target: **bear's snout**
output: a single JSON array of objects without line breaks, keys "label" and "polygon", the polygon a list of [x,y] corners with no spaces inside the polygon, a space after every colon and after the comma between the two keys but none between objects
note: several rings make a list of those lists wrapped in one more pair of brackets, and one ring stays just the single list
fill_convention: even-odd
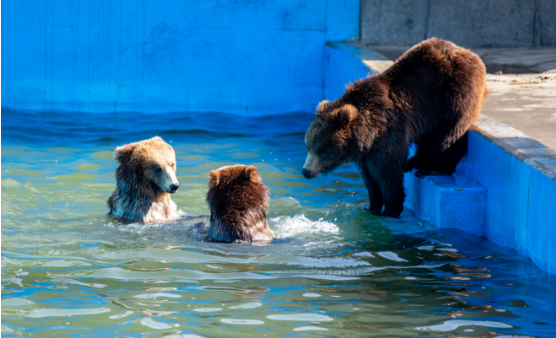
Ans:
[{"label": "bear's snout", "polygon": [[301,172],[302,172],[303,176],[308,179],[311,178],[312,178],[311,173],[311,171],[304,168],[303,168]]},{"label": "bear's snout", "polygon": [[168,187],[170,188],[170,193],[174,193],[178,191],[179,187],[179,184],[172,184]]}]

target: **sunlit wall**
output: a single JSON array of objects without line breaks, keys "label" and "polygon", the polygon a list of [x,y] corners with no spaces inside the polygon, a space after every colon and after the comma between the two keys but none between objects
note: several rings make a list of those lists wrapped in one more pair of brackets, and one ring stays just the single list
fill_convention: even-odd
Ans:
[{"label": "sunlit wall", "polygon": [[290,112],[298,110],[311,111],[323,96],[325,41],[356,40],[359,34],[359,0],[222,0],[205,0],[201,1],[169,0],[146,1],[120,0],[77,1],[69,0],[21,0],[4,2],[2,8],[2,106],[16,109],[63,110],[94,112],[132,111],[149,112],[194,111],[217,111],[249,114]]}]

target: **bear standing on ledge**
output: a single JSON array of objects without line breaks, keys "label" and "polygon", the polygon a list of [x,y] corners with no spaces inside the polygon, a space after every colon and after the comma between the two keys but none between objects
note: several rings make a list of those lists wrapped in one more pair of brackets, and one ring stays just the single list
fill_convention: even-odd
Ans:
[{"label": "bear standing on ledge", "polygon": [[211,171],[209,175],[209,189],[206,199],[211,211],[210,226],[207,234],[214,240],[225,242],[241,242],[268,241],[276,238],[268,226],[266,218],[269,198],[269,189],[262,182],[255,166],[233,165]]},{"label": "bear standing on ledge", "polygon": [[[373,213],[398,218],[402,211],[405,195],[403,187],[403,173],[414,168],[422,168],[415,174],[421,178],[434,172],[441,174],[453,174],[457,164],[466,151],[467,143],[466,132],[480,114],[483,101],[487,95],[485,66],[477,55],[450,42],[434,38],[418,44],[404,54],[388,69],[382,73],[356,81],[347,87],[345,93],[334,102],[322,101],[317,108],[316,117],[307,132],[305,138],[308,154],[302,172],[306,178],[313,178],[321,172],[327,174],[345,162],[354,162],[359,167],[369,193],[370,209]],[[410,143],[416,144],[417,151],[415,156],[407,160]]]}]

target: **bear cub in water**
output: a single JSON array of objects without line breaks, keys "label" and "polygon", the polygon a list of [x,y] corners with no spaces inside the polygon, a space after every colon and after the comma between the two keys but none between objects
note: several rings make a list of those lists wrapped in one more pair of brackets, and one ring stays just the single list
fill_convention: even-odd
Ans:
[{"label": "bear cub in water", "polygon": [[[465,153],[467,145],[466,132],[479,116],[483,101],[487,95],[485,66],[477,55],[450,42],[433,38],[415,46],[404,54],[389,68],[382,73],[356,81],[347,87],[345,93],[334,102],[322,101],[317,108],[316,117],[304,137],[308,153],[302,172],[306,178],[312,178],[321,173],[328,174],[343,163],[354,162],[360,170],[369,194],[370,210],[374,213],[397,218],[402,213],[405,196],[403,185],[404,173],[414,168],[422,168],[415,174],[421,178],[434,172],[452,175],[458,162]],[[409,147],[413,142],[417,149],[415,156],[407,160]]]},{"label": "bear cub in water", "polygon": [[157,136],[150,139],[117,147],[114,152],[114,159],[120,163],[116,171],[116,188],[107,202],[110,209],[109,214],[113,215],[125,220],[139,222],[153,222],[172,219],[180,217],[175,203],[171,200],[170,195],[178,191],[179,185],[176,175],[176,159],[174,149],[161,138]]},{"label": "bear cub in water", "polygon": [[268,241],[276,238],[268,226],[266,216],[268,209],[269,189],[263,184],[255,166],[233,165],[211,171],[209,175],[209,189],[206,197],[211,213],[208,234],[213,240],[224,242],[243,242]]}]

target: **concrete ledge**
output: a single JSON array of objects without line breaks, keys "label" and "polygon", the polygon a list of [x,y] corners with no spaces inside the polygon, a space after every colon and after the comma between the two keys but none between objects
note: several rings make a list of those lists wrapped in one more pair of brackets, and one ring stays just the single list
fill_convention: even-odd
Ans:
[{"label": "concrete ledge", "polygon": [[485,236],[485,218],[487,191],[485,187],[473,180],[462,175],[446,176],[429,176],[421,179],[415,176],[415,171],[405,174],[405,186],[407,194],[406,201],[406,206],[413,210],[417,216],[434,224],[440,228],[455,228],[479,236]]},{"label": "concrete ledge", "polygon": [[478,120],[471,130],[492,142],[509,154],[531,166],[550,178],[556,181],[556,152],[535,140],[530,138],[520,131],[508,126],[493,119],[483,115]]}]

